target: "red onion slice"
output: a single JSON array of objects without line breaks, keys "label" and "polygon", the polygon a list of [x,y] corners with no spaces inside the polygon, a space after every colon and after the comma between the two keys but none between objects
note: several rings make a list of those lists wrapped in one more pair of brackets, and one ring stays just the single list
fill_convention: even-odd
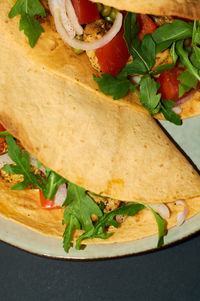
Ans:
[{"label": "red onion slice", "polygon": [[141,77],[139,76],[133,76],[132,75],[131,80],[134,84],[139,84],[141,80]]},{"label": "red onion slice", "polygon": [[70,20],[67,15],[65,3],[65,0],[48,0],[49,5],[50,9],[52,12],[59,8],[60,12],[60,16],[62,23],[63,26],[66,31],[71,39],[73,39],[74,38],[76,34],[73,26]]},{"label": "red onion slice", "polygon": [[184,223],[184,222],[187,217],[188,213],[188,209],[186,205],[185,201],[181,200],[179,200],[175,202],[175,205],[182,205],[184,207],[183,211],[178,213],[177,218],[177,224],[175,225],[180,226]]},{"label": "red onion slice", "polygon": [[164,204],[148,204],[151,208],[163,218],[166,219],[170,217],[170,212],[168,207]]},{"label": "red onion slice", "polygon": [[179,106],[175,106],[177,107],[173,107],[172,110],[173,111],[177,114],[180,114],[182,112],[182,108]]},{"label": "red onion slice", "polygon": [[40,170],[45,174],[45,168],[42,164],[41,166],[42,167],[38,168],[38,162],[36,158],[32,155],[29,153],[28,153],[30,161],[30,164],[36,168]]},{"label": "red onion slice", "polygon": [[6,164],[14,164],[14,163],[10,158],[8,155],[8,153],[4,153],[6,154],[0,155],[0,168],[4,168],[2,167]]},{"label": "red onion slice", "polygon": [[191,91],[186,94],[186,96],[181,98],[176,104],[176,106],[179,106],[190,100],[196,92],[197,90],[196,89],[192,89]]},{"label": "red onion slice", "polygon": [[63,204],[67,196],[67,186],[64,182],[64,184],[61,184],[59,187],[57,192],[55,196],[54,203],[57,206],[62,207]]},{"label": "red onion slice", "polygon": [[70,20],[73,27],[77,35],[82,35],[83,33],[83,29],[81,25],[80,25],[76,14],[73,6],[71,0],[67,0],[65,1],[67,16],[68,14],[69,20]]},{"label": "red onion slice", "polygon": [[[57,0],[49,0],[49,4],[51,11],[52,15],[53,14],[56,27],[57,30],[64,42],[72,47],[72,48],[84,50],[94,50],[104,46],[112,40],[117,34],[120,30],[122,25],[123,17],[121,13],[117,13],[117,15],[113,25],[111,29],[100,39],[90,43],[79,40],[70,38],[70,37],[63,24],[61,15],[62,7],[61,2]],[[53,4],[56,3],[57,5]]]}]

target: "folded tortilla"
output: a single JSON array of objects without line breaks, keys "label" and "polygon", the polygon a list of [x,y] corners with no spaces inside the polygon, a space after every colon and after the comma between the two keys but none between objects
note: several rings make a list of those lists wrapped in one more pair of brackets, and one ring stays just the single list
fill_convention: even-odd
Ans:
[{"label": "folded tortilla", "polygon": [[200,196],[200,180],[199,175],[161,130],[154,120],[144,113],[144,109],[136,102],[136,95],[129,96],[122,101],[115,102],[110,98],[100,93],[92,79],[93,71],[85,56],[76,56],[71,49],[63,43],[50,24],[51,18],[44,24],[45,31],[35,48],[31,49],[23,33],[18,31],[18,18],[11,20],[7,17],[9,10],[15,1],[11,0],[0,1],[0,47],[1,51],[0,62],[1,69],[0,78],[0,122],[16,137],[20,140],[26,149],[47,166],[72,182],[90,191],[124,201],[134,202],[159,203],[173,202],[178,199],[188,199]]},{"label": "folded tortilla", "polygon": [[[200,19],[200,0],[161,0],[157,1],[153,0],[142,0],[144,1],[138,0],[101,0],[100,2],[106,5],[117,8],[117,9],[122,10],[144,14],[157,15],[176,16],[193,20],[196,19]],[[93,2],[99,2],[99,0],[90,0]]]},{"label": "folded tortilla", "polygon": [[[117,107],[129,103],[135,111],[140,111],[149,114],[147,110],[141,105],[138,97],[138,93],[132,94],[130,93],[122,99],[115,101],[109,96],[104,95],[99,89],[97,84],[93,79],[93,74],[99,75],[92,67],[86,54],[83,54],[79,56],[73,53],[72,49],[63,42],[56,31],[53,19],[49,14],[47,18],[46,22],[42,24],[45,30],[34,49],[31,49],[23,32],[18,31],[19,23],[19,18],[9,19],[8,14],[11,8],[14,4],[16,0],[2,0],[0,3],[0,31],[3,31],[14,44],[17,43],[21,48],[22,53],[24,53],[41,68],[45,69],[64,80],[69,81],[73,84],[74,88],[78,85],[85,89],[85,93],[90,97],[95,93],[100,98],[106,102],[113,102]],[[196,18],[200,19],[200,10],[199,1],[185,1],[183,0],[180,5],[175,5],[174,14],[171,8],[175,2],[169,0],[167,6],[163,4],[162,10],[156,14],[166,15],[166,9],[169,15],[173,14],[179,16],[178,12],[180,7],[182,16],[189,18],[189,12],[191,12],[191,18]],[[126,1],[126,6],[121,0],[119,1],[113,0],[113,4],[107,1],[109,5],[125,7],[129,10],[134,10],[134,6],[136,2],[136,12],[147,13],[153,13],[153,8],[157,9],[160,2],[150,5],[152,1]],[[200,111],[200,93],[198,90],[190,100],[182,105],[182,111],[180,115],[181,119],[199,115]],[[164,119],[163,114],[159,114],[155,117],[159,119]],[[148,7],[150,9],[145,11],[144,7]],[[164,0],[163,2],[168,2]]]},{"label": "folded tortilla", "polygon": [[[46,210],[41,208],[39,196],[39,190],[10,191],[10,184],[6,184],[0,180],[0,216],[21,224],[29,228],[42,234],[54,237],[62,238],[65,227],[62,223],[64,209],[58,209]],[[107,231],[114,234],[105,240],[99,239],[92,239],[84,240],[82,244],[106,244],[120,242],[124,242],[136,240],[151,236],[152,235],[157,234],[158,230],[155,218],[149,209],[144,209],[132,217],[128,217],[118,228],[110,227]],[[167,229],[169,229],[176,225],[178,213],[183,210],[183,206],[178,206],[174,204],[167,204],[171,212],[170,218],[166,219],[167,225]],[[185,201],[188,209],[188,219],[200,212],[200,198],[196,198]],[[75,241],[84,231],[76,230],[73,234],[73,240]]]}]

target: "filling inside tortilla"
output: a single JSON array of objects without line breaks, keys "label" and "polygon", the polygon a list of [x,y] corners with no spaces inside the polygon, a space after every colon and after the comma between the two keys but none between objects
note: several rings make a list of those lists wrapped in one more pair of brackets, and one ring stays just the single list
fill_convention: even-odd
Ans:
[{"label": "filling inside tortilla", "polygon": [[[154,204],[130,203],[112,199],[107,197],[95,194],[73,184],[45,166],[25,150],[19,141],[15,139],[0,125],[0,180],[11,185],[11,190],[28,190],[32,189],[37,190],[40,197],[41,208],[44,210],[54,210],[60,208],[64,208],[63,225],[66,225],[65,231],[63,235],[63,247],[67,253],[73,240],[73,233],[76,229],[84,231],[82,235],[76,239],[76,248],[80,249],[85,240],[90,239],[99,238],[104,240],[109,238],[112,234],[109,230],[111,226],[117,228],[124,223],[127,217],[136,215],[145,208],[150,210],[156,220],[158,227],[158,240],[157,247],[163,246],[164,240],[164,235],[166,235],[166,229],[167,221],[170,217],[170,210],[166,204]],[[175,203],[182,206],[183,210],[177,214],[177,225],[181,226],[187,217],[188,211],[186,204],[182,199]]]},{"label": "filling inside tortilla", "polygon": [[[45,20],[45,16],[52,14],[57,30],[64,42],[71,46],[76,54],[80,55],[85,51],[93,68],[99,72],[99,77],[94,75],[94,79],[103,93],[112,96],[115,101],[129,93],[138,93],[141,104],[148,110],[151,116],[161,112],[166,119],[178,125],[182,124],[179,115],[182,111],[181,105],[192,98],[198,88],[198,83],[200,79],[200,25],[199,21],[192,22],[186,19],[179,19],[173,16],[160,16],[137,14],[118,10],[100,3],[96,4],[87,0],[50,0],[37,2],[35,12],[31,11],[31,15],[36,25],[29,29],[32,34],[25,31],[33,48],[42,32],[42,24]],[[20,6],[18,0],[10,12],[9,17],[13,17],[20,13],[23,18],[24,12]],[[27,24],[23,19],[24,29]]]}]

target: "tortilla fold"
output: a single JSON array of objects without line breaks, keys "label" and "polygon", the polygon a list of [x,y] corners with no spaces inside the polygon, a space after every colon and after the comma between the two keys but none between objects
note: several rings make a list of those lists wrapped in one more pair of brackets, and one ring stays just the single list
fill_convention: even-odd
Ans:
[{"label": "tortilla fold", "polygon": [[[10,191],[10,184],[6,184],[0,180],[0,216],[10,220],[14,221],[42,234],[54,237],[62,238],[63,233],[65,228],[62,224],[63,214],[64,209],[60,209],[46,210],[41,208],[38,190]],[[155,219],[152,213],[148,209],[144,209],[133,217],[129,217],[117,228],[109,227],[108,231],[114,234],[105,240],[99,239],[91,239],[83,241],[83,244],[105,244],[131,241],[141,239],[158,233],[158,231]],[[177,206],[173,204],[167,204],[171,212],[170,218],[167,219],[167,229],[174,227],[176,225],[178,212],[183,210],[182,206]],[[188,219],[200,212],[200,198],[196,198],[185,201],[188,209]],[[75,241],[84,231],[76,230],[73,234],[73,240]]]},{"label": "tortilla fold", "polygon": [[[144,14],[157,15],[176,16],[193,20],[196,19],[200,19],[200,0],[159,0],[161,1],[147,0],[142,1],[140,0],[101,0],[101,4],[102,3],[109,6],[114,7],[120,10],[124,10],[132,12]],[[90,0],[93,2],[100,2],[97,0]]]},{"label": "tortilla fold", "polygon": [[68,180],[93,192],[124,201],[134,202],[159,203],[173,202],[178,199],[188,199],[200,196],[200,180],[199,175],[163,132],[153,119],[144,113],[144,109],[133,101],[137,95],[129,96],[123,101],[115,102],[110,98],[100,93],[91,77],[93,72],[85,56],[79,57],[58,38],[58,34],[49,26],[50,19],[44,24],[45,30],[36,47],[31,50],[23,33],[18,31],[18,23],[19,19],[9,20],[7,16],[10,8],[16,2],[10,0],[0,2],[0,45],[1,49],[0,64],[1,68],[0,81],[0,122],[16,137],[20,140],[24,147],[44,164],[61,175]]},{"label": "tortilla fold", "polygon": [[[39,66],[60,77],[66,80],[70,80],[74,87],[78,85],[83,87],[88,93],[95,93],[100,98],[106,102],[113,102],[117,107],[127,103],[131,105],[135,111],[145,112],[148,116],[149,115],[148,111],[142,106],[138,97],[138,92],[134,93],[135,94],[130,93],[125,97],[117,101],[114,101],[111,96],[104,95],[99,89],[97,84],[93,79],[93,74],[99,75],[92,67],[86,54],[83,54],[79,56],[74,53],[71,48],[64,43],[55,29],[54,21],[52,16],[48,15],[45,22],[42,25],[45,31],[40,38],[36,46],[32,49],[31,49],[23,32],[18,30],[19,24],[19,16],[11,20],[8,18],[8,14],[11,8],[14,4],[16,0],[4,0],[0,2],[0,30],[5,32],[9,40],[12,39],[13,44],[17,43],[21,48],[22,55],[26,55]],[[200,113],[200,92],[198,91],[191,97],[192,98],[181,106],[182,110],[180,117],[183,119],[199,115]],[[143,12],[141,3],[146,3],[149,1],[135,1],[140,3],[140,12]],[[163,114],[159,114],[155,117],[158,119],[164,119]],[[192,8],[192,3],[188,6]],[[199,11],[199,7],[198,9],[194,11]],[[3,48],[4,44],[0,46]],[[174,1],[170,1],[172,4]],[[158,5],[155,2],[154,5]],[[127,11],[129,8],[127,5]]]}]

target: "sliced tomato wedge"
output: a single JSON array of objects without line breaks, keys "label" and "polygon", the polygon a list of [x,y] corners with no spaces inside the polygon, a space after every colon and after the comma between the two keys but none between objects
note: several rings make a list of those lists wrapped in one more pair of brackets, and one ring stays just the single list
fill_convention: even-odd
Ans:
[{"label": "sliced tomato wedge", "polygon": [[[3,153],[6,145],[6,141],[5,137],[0,137],[0,154]],[[6,130],[0,123],[0,132],[6,131]]]},{"label": "sliced tomato wedge", "polygon": [[100,17],[96,4],[88,0],[72,0],[72,3],[74,8],[80,24],[87,24],[95,21],[99,19],[100,19]]},{"label": "sliced tomato wedge", "polygon": [[148,16],[144,14],[137,14],[137,17],[136,17],[138,24],[139,22],[139,27],[138,38],[141,42],[142,41],[145,35],[148,34],[152,34],[157,28],[157,27],[153,20]]},{"label": "sliced tomato wedge", "polygon": [[165,70],[162,72],[157,80],[161,85],[160,88],[158,92],[162,94],[162,98],[165,99],[171,100],[177,102],[180,100],[179,95],[179,85],[181,81],[177,79],[179,78],[178,77],[184,70],[178,67],[176,67],[170,70]]},{"label": "sliced tomato wedge", "polygon": [[43,194],[41,190],[39,190],[40,196],[40,201],[42,208],[48,209],[57,208],[61,208],[58,206],[56,206],[54,200],[46,200],[44,195]]},{"label": "sliced tomato wedge", "polygon": [[107,73],[113,75],[111,76],[116,76],[126,64],[129,57],[130,56],[128,50],[126,43],[123,36],[124,31],[123,27],[118,34],[107,44],[101,48],[97,49],[95,53],[98,59],[99,64],[103,73]]}]

